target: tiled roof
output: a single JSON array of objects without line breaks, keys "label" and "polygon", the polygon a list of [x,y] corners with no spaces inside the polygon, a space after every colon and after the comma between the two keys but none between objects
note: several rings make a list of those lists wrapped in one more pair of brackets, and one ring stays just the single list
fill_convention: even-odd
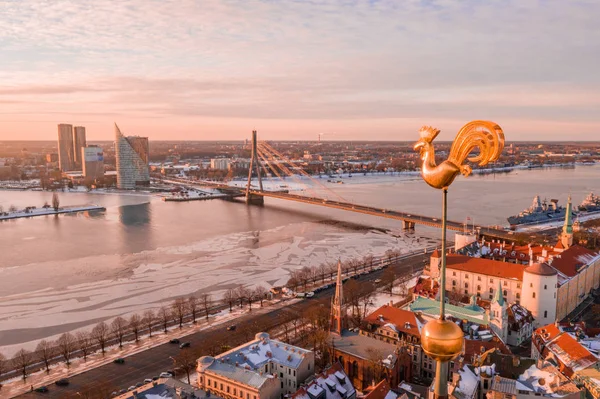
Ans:
[{"label": "tiled roof", "polygon": [[420,333],[423,322],[418,321],[415,313],[388,305],[384,305],[374,311],[364,319],[367,323],[382,326],[389,323],[393,324],[396,330],[404,333],[408,335],[420,337]]},{"label": "tiled roof", "polygon": [[550,276],[557,275],[557,271],[556,270],[545,263],[534,263],[534,264],[530,266],[525,269],[525,272],[532,274],[544,276]]},{"label": "tiled roof", "polygon": [[523,277],[523,272],[526,267],[525,265],[497,261],[481,258],[477,258],[461,255],[450,254],[447,258],[447,269],[456,270],[485,275],[492,277],[517,280],[522,281]]},{"label": "tiled roof", "polygon": [[574,277],[578,273],[580,268],[593,262],[594,260],[599,259],[599,254],[579,245],[573,245],[558,256],[554,257],[551,266],[563,274],[569,277]]},{"label": "tiled roof", "polygon": [[511,354],[511,352],[508,348],[502,341],[497,338],[487,341],[465,339],[464,352],[465,358],[469,360],[472,359],[473,355],[480,355],[485,352],[491,349],[495,348],[499,350],[502,354]]},{"label": "tiled roof", "polygon": [[392,392],[388,382],[384,379],[376,385],[374,389],[363,398],[366,399],[395,399],[399,396]]},{"label": "tiled roof", "polygon": [[516,382],[515,380],[506,378],[499,376],[495,376],[492,381],[491,390],[493,391],[511,395],[517,395]]}]

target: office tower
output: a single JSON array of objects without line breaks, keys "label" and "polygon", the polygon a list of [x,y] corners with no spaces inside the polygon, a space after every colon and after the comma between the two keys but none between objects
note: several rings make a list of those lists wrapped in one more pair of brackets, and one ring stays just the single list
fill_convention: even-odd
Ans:
[{"label": "office tower", "polygon": [[73,131],[74,158],[75,167],[79,170],[83,167],[82,162],[82,157],[83,153],[82,150],[86,145],[86,134],[85,127],[79,126],[74,126]]},{"label": "office tower", "polygon": [[61,171],[66,172],[74,170],[74,156],[73,133],[73,129],[72,125],[68,124],[58,124],[58,142],[59,164]]},{"label": "office tower", "polygon": [[115,123],[115,146],[117,173],[117,187],[121,189],[134,189],[139,186],[148,186],[150,182],[149,169],[148,165],[149,159],[149,146],[147,137],[143,137],[133,136],[125,137]]},{"label": "office tower", "polygon": [[82,152],[81,157],[83,165],[83,174],[86,179],[93,179],[93,180],[101,178],[104,176],[104,163],[103,150],[98,146],[87,146],[82,148]]}]

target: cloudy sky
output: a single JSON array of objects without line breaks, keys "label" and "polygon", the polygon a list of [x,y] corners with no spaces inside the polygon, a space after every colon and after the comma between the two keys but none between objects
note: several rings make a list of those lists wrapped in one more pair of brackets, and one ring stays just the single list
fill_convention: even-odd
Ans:
[{"label": "cloudy sky", "polygon": [[419,0],[305,0],[93,0],[0,0],[0,139],[55,139],[57,122],[86,125],[89,139],[112,139],[114,121],[127,134],[146,135],[153,139],[244,139],[255,128],[264,139],[316,139],[318,133],[325,133],[322,139],[339,140],[365,139],[412,140],[421,124],[430,124],[442,129],[441,139],[451,139],[459,126],[472,119],[490,119],[502,125],[509,140],[600,139],[600,1],[554,0]]}]

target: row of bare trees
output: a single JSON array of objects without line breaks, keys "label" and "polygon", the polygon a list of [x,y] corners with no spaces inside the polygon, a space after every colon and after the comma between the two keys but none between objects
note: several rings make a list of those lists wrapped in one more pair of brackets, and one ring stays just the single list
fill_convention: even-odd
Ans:
[{"label": "row of bare trees", "polygon": [[259,301],[262,308],[268,292],[265,287],[259,285],[252,289],[240,284],[239,286],[229,289],[225,292],[222,300],[223,304],[229,306],[229,310],[233,311],[233,306],[237,304],[240,308],[243,307],[244,302],[248,304],[249,308],[252,309],[252,303]]},{"label": "row of bare trees", "polygon": [[[327,280],[333,280],[336,275],[338,267],[338,262],[328,262],[310,267],[307,266],[301,269],[292,272],[290,278],[287,283],[287,287],[294,291],[300,286],[305,292],[308,285],[320,282],[322,285]],[[375,257],[369,254],[360,259],[352,259],[342,263],[342,273],[346,275],[359,273],[359,271],[369,271],[383,263],[389,264],[400,256],[402,252],[395,250],[388,250],[383,257]]]},{"label": "row of bare trees", "polygon": [[208,319],[213,303],[212,296],[206,293],[201,295],[175,299],[169,306],[162,306],[156,312],[150,309],[145,311],[142,315],[134,314],[127,318],[119,316],[112,320],[110,324],[103,321],[95,325],[90,331],[82,330],[75,333],[65,332],[56,341],[40,340],[34,352],[23,349],[19,350],[11,359],[7,359],[0,352],[0,377],[6,372],[16,370],[26,381],[31,365],[40,364],[49,373],[51,364],[57,361],[64,361],[68,367],[75,355],[80,355],[86,362],[89,355],[97,351],[104,354],[109,344],[117,344],[121,349],[127,337],[132,337],[137,344],[141,338],[142,333],[146,333],[150,338],[157,329],[167,332],[169,326],[175,323],[182,327],[185,319],[189,319],[195,324],[198,318],[203,315]]}]

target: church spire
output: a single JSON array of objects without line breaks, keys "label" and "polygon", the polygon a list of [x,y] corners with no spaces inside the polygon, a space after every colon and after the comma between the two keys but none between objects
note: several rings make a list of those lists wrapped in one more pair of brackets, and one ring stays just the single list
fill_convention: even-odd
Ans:
[{"label": "church spire", "polygon": [[573,229],[572,212],[572,208],[571,195],[569,195],[567,204],[566,208],[565,219],[561,237],[561,242],[564,248],[566,249],[570,248],[573,244]]},{"label": "church spire", "polygon": [[498,287],[495,293],[492,303],[497,302],[499,306],[504,306],[504,300],[502,290],[502,286],[499,280],[498,285]]},{"label": "church spire", "polygon": [[343,291],[342,268],[341,259],[338,262],[338,269],[336,285],[336,290],[335,295],[332,302],[331,311],[331,331],[341,335],[342,331],[345,327],[345,313]]}]

